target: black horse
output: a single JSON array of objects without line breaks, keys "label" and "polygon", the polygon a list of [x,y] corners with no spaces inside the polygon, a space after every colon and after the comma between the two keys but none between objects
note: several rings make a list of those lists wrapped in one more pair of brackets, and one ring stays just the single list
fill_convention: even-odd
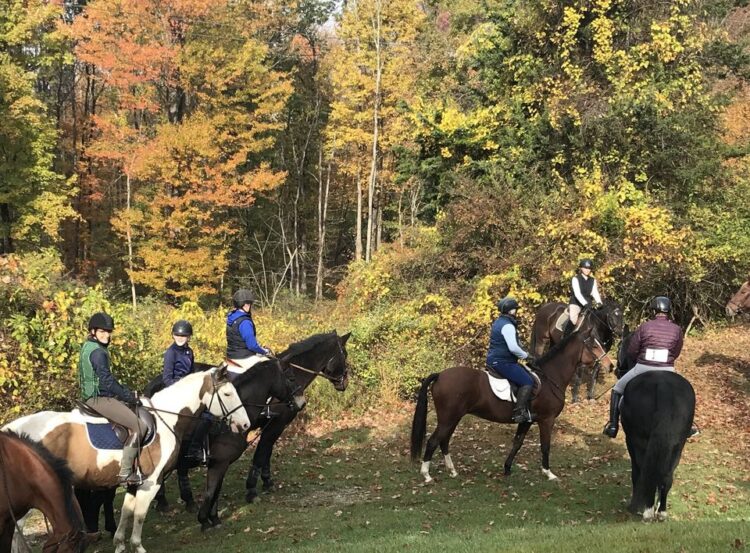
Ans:
[{"label": "black horse", "polygon": [[[278,356],[278,360],[291,374],[297,387],[303,391],[318,375],[331,381],[337,390],[344,391],[348,383],[348,372],[346,344],[350,334],[340,336],[335,332],[312,336],[292,345]],[[224,432],[209,434],[210,453],[205,498],[199,510],[198,517],[203,529],[220,524],[218,516],[218,497],[225,474],[230,464],[240,457],[249,444],[245,439],[234,434]],[[251,501],[257,497],[257,478],[260,473],[266,491],[273,486],[270,474],[270,462],[274,444],[288,424],[296,417],[297,411],[284,403],[272,403],[252,428],[262,428],[262,430],[247,480],[246,500]],[[189,469],[198,465],[184,456],[188,448],[187,442],[182,446],[177,469],[180,495],[189,511],[196,507],[188,475]],[[234,382],[244,403],[256,401],[246,397],[246,393],[251,393],[242,377]],[[163,485],[156,499],[161,510],[168,507]],[[147,391],[154,392],[164,386],[159,375],[147,387]],[[196,370],[203,366],[196,364]]]},{"label": "black horse", "polygon": [[[631,460],[633,490],[629,508],[633,514],[642,514],[644,522],[656,518],[662,521],[667,519],[667,496],[673,482],[673,473],[679,462],[684,445],[691,432],[695,408],[695,393],[690,383],[683,377],[675,372],[658,370],[640,374],[626,386],[621,411],[622,426],[626,436],[626,443]],[[630,336],[626,336],[618,353],[619,363],[618,371],[627,372],[633,365],[624,353]],[[658,491],[658,507],[655,507],[655,496]]]}]

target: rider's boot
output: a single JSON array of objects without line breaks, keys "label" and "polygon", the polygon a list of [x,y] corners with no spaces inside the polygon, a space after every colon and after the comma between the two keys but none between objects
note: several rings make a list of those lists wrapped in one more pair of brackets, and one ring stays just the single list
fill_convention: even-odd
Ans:
[{"label": "rider's boot", "polygon": [[610,411],[609,420],[603,431],[603,434],[611,438],[615,438],[617,435],[619,427],[619,409],[620,399],[622,398],[622,394],[612,389],[610,401]]},{"label": "rider's boot", "polygon": [[529,400],[534,386],[528,385],[519,388],[516,394],[516,403],[513,412],[513,421],[517,423],[532,422],[529,409]]},{"label": "rider's boot", "polygon": [[561,339],[563,339],[570,335],[573,331],[576,325],[575,325],[570,319],[566,321]]},{"label": "rider's boot", "polygon": [[140,485],[142,482],[140,477],[134,467],[139,450],[137,443],[138,443],[138,436],[134,435],[123,448],[123,451],[119,476],[120,484],[127,486],[134,485]]}]

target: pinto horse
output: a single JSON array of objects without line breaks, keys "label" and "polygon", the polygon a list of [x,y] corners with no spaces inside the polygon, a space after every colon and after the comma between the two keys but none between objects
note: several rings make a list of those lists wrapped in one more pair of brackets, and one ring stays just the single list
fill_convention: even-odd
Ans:
[{"label": "pinto horse", "polygon": [[[673,482],[674,471],[678,464],[685,443],[690,435],[695,411],[695,394],[691,385],[683,376],[671,371],[650,371],[637,376],[627,385],[622,402],[621,417],[627,448],[631,459],[632,495],[628,509],[635,514],[642,514],[643,520],[648,522],[656,518],[661,521],[667,519],[667,497]],[[658,507],[655,507],[655,496],[658,492]]]},{"label": "pinto horse", "polygon": [[[439,444],[447,467],[453,477],[458,475],[449,453],[449,441],[461,419],[468,413],[493,422],[512,423],[513,402],[498,399],[491,390],[486,373],[466,366],[457,366],[430,375],[424,379],[419,393],[411,430],[411,456],[416,462],[422,449],[426,430],[428,392],[431,386],[438,426],[428,440],[423,459],[421,471],[426,483],[432,482],[428,468],[435,450]],[[542,383],[541,388],[531,404],[532,417],[539,426],[542,458],[542,471],[551,481],[557,478],[550,469],[549,458],[551,437],[554,423],[565,405],[565,391],[579,364],[604,364],[608,369],[612,364],[606,351],[594,334],[593,328],[587,326],[574,332],[556,345],[545,355],[537,360],[538,367],[537,371]],[[513,461],[533,423],[519,423],[513,445],[504,465],[504,474],[510,475]]]},{"label": "pinto horse", "polygon": [[[300,391],[305,390],[318,376],[330,380],[337,391],[344,391],[348,384],[348,370],[346,344],[350,334],[340,336],[335,332],[314,335],[300,342],[292,344],[288,349],[278,355],[278,361],[292,372],[295,384]],[[197,516],[203,530],[221,523],[218,514],[218,498],[225,475],[230,465],[239,458],[248,446],[248,441],[227,433],[221,433],[209,437],[210,454],[205,495]],[[274,445],[283,431],[296,416],[298,410],[284,403],[272,402],[262,416],[254,422],[253,428],[262,429],[247,481],[246,499],[251,502],[257,495],[257,478],[260,471],[266,489],[271,489],[270,460]],[[187,473],[188,463],[178,464],[178,479],[181,497],[188,507],[193,497]],[[247,394],[253,393],[253,387],[243,375],[234,382],[244,402],[258,402],[258,398],[252,399]],[[158,501],[166,503],[166,499],[159,496]],[[148,387],[157,387],[153,381]],[[265,404],[264,396],[261,400]]]},{"label": "pinto horse", "polygon": [[26,436],[8,432],[0,432],[0,553],[10,553],[17,520],[25,516],[32,507],[40,510],[51,523],[52,532],[42,548],[44,553],[78,553],[85,550],[86,540],[81,512],[73,494],[72,473],[65,462],[55,457],[42,445],[31,440]]},{"label": "pinto horse", "polygon": [[750,311],[750,279],[743,283],[743,284],[740,288],[730,299],[726,305],[725,310],[728,317],[734,317],[740,313]]},{"label": "pinto horse", "polygon": [[[155,436],[143,449],[140,455],[140,466],[144,479],[140,485],[129,487],[124,499],[120,522],[114,537],[115,552],[122,553],[125,549],[125,533],[132,518],[133,526],[130,542],[137,553],[145,553],[141,537],[143,523],[150,504],[162,481],[164,473],[171,469],[176,461],[180,440],[190,420],[206,410],[225,421],[239,433],[247,430],[261,409],[256,410],[252,419],[230,380],[225,366],[202,373],[187,376],[169,389],[143,400],[144,406],[155,413]],[[117,485],[122,455],[122,449],[96,449],[91,445],[87,431],[87,422],[102,422],[103,419],[87,416],[77,410],[68,413],[54,412],[41,412],[18,419],[5,426],[14,431],[27,433],[31,439],[40,442],[56,456],[67,460],[74,476],[74,482],[77,487],[92,489],[110,488]],[[272,391],[283,396],[288,392],[288,383],[277,368],[277,378],[267,381],[265,392]]]},{"label": "pinto horse", "polygon": [[[561,340],[563,332],[556,327],[557,320],[567,308],[567,304],[559,302],[550,302],[542,306],[537,312],[532,326],[531,341],[531,352],[536,357],[542,357],[547,346],[556,344]],[[608,352],[611,347],[615,336],[622,336],[623,328],[623,309],[619,304],[607,299],[599,309],[586,308],[585,312],[589,312],[593,315],[580,321],[582,331],[584,324],[595,327],[597,337]],[[572,382],[572,401],[576,404],[579,400],[579,388],[584,377],[588,372],[587,393],[588,399],[594,399],[594,391],[599,365],[593,367],[582,363],[577,369]]]}]

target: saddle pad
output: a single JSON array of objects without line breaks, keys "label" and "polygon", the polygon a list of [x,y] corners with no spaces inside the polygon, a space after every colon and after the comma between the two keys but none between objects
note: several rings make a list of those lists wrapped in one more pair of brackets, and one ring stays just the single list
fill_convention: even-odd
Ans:
[{"label": "saddle pad", "polygon": [[123,446],[112,428],[111,424],[107,423],[101,424],[86,422],[88,436],[91,446],[96,449],[107,450],[122,450]]},{"label": "saddle pad", "polygon": [[507,379],[493,377],[489,372],[485,371],[487,375],[490,387],[497,398],[506,401],[515,402],[516,399],[512,389],[511,384]]},{"label": "saddle pad", "polygon": [[[123,450],[123,443],[120,441],[110,423],[98,423],[86,422],[88,438],[90,443],[93,448],[103,450]],[[140,447],[146,447],[152,442],[157,432],[153,432],[150,436],[146,436],[145,443]]]},{"label": "saddle pad", "polygon": [[554,326],[560,331],[564,331],[565,326],[569,319],[569,313],[567,307],[558,318]]}]

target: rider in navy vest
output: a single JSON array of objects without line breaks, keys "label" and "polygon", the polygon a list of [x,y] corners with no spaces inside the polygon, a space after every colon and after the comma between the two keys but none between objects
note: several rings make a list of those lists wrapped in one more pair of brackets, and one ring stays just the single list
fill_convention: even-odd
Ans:
[{"label": "rider in navy vest", "polygon": [[569,320],[564,330],[563,337],[565,337],[571,333],[577,324],[579,316],[583,308],[590,305],[596,306],[602,303],[601,297],[599,293],[596,279],[591,275],[593,268],[593,262],[589,259],[582,259],[579,263],[579,273],[571,279],[569,305],[568,310],[569,316]]},{"label": "rider in navy vest", "polygon": [[189,374],[193,373],[194,363],[194,356],[193,351],[189,345],[189,340],[193,333],[192,325],[188,321],[180,320],[173,324],[172,330],[173,342],[165,352],[163,358],[163,380],[165,387],[170,386]]},{"label": "rider in navy vest", "polygon": [[493,323],[491,329],[489,348],[486,361],[487,365],[494,371],[518,386],[518,390],[516,394],[516,403],[513,413],[513,420],[518,423],[527,422],[532,422],[528,405],[533,387],[533,379],[525,369],[519,365],[518,360],[528,358],[528,353],[518,344],[516,315],[519,304],[514,298],[506,297],[498,302],[497,306],[501,314]]},{"label": "rider in navy vest", "polygon": [[256,328],[251,316],[251,309],[256,300],[253,292],[246,289],[240,289],[232,296],[235,309],[228,314],[226,322],[226,330],[227,346],[226,357],[235,364],[243,368],[248,368],[257,362],[257,356],[264,356],[270,354],[271,350],[260,345],[256,337]]}]

